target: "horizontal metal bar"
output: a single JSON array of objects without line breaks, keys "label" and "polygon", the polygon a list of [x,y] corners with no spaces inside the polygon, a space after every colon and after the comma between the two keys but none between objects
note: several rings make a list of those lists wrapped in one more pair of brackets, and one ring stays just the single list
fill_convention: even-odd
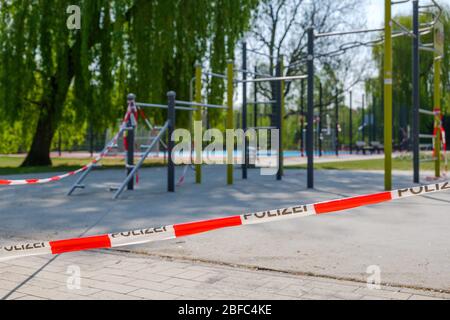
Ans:
[{"label": "horizontal metal bar", "polygon": [[264,104],[262,105],[266,104],[264,105],[270,104],[274,104],[278,102],[274,101],[247,101],[247,104],[255,105],[256,104]]},{"label": "horizontal metal bar", "polygon": [[256,76],[267,77],[271,77],[273,76],[269,74],[265,74],[252,71],[248,70],[238,69],[233,70],[236,72],[240,72],[250,74]]},{"label": "horizontal metal bar", "polygon": [[423,159],[419,160],[419,162],[424,163],[436,161],[436,158],[431,158],[433,159]]},{"label": "horizontal metal bar", "polygon": [[376,29],[366,29],[347,31],[338,32],[320,33],[315,35],[316,38],[332,36],[336,36],[352,34],[368,33],[373,32],[377,32],[384,31],[384,28],[378,28]]},{"label": "horizontal metal bar", "polygon": [[203,72],[204,75],[210,76],[223,79],[227,79],[227,76],[226,75],[210,72]]},{"label": "horizontal metal bar", "polygon": [[423,45],[418,47],[420,48],[418,49],[425,51],[436,53],[437,53],[436,49],[431,47],[428,47]]},{"label": "horizontal metal bar", "polygon": [[426,134],[419,134],[419,138],[428,139],[433,139],[435,138],[434,135]]},{"label": "horizontal metal bar", "polygon": [[[141,107],[157,108],[164,109],[168,109],[168,107],[169,106],[160,104],[142,103],[138,102],[137,101],[136,106]],[[190,111],[195,111],[198,109],[181,106],[175,106],[175,109],[179,110]]]},{"label": "horizontal metal bar", "polygon": [[411,0],[400,0],[396,1],[392,1],[391,4],[392,5],[396,5],[406,3],[410,1]]},{"label": "horizontal metal bar", "polygon": [[227,106],[210,104],[200,103],[196,102],[180,101],[176,101],[175,103],[177,104],[190,106],[199,107],[213,108],[220,109],[228,109],[228,107]]},{"label": "horizontal metal bar", "polygon": [[436,114],[432,111],[424,109],[419,109],[419,113],[429,115],[435,116]]},{"label": "horizontal metal bar", "polygon": [[410,36],[414,38],[416,37],[413,32],[408,29],[408,28],[404,26],[400,23],[394,19],[391,19],[392,22],[396,25],[402,30],[406,33],[405,34]]},{"label": "horizontal metal bar", "polygon": [[419,33],[421,36],[429,34],[432,32],[432,28],[426,27],[428,28],[424,28],[420,30],[419,29]]},{"label": "horizontal metal bar", "polygon": [[277,58],[268,54],[262,53],[252,49],[248,49],[247,47],[247,51],[250,52],[263,56],[265,56],[269,58]]},{"label": "horizontal metal bar", "polygon": [[248,127],[247,129],[263,130],[277,129],[277,127],[271,126],[259,126],[257,127]]},{"label": "horizontal metal bar", "polygon": [[301,75],[299,76],[290,76],[280,77],[264,78],[260,78],[244,80],[235,80],[235,82],[241,83],[245,83],[264,82],[283,81],[290,81],[295,80],[306,79],[307,77],[307,75]]}]

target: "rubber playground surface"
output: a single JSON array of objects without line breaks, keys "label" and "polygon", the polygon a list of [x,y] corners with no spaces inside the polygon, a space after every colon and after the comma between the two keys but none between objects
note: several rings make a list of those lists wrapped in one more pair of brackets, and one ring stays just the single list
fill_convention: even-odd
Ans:
[{"label": "rubber playground surface", "polygon": [[[448,213],[449,194],[444,192],[436,194],[391,202],[322,216],[221,230],[186,238],[122,248],[129,251],[247,266],[305,274],[321,275],[341,279],[367,281],[367,267],[375,265],[380,267],[382,283],[412,287],[450,291],[450,249],[447,245],[450,220]],[[77,191],[71,198],[65,195],[74,179],[72,178],[49,185],[3,188],[0,193],[1,235],[0,246],[26,240],[51,240],[145,228],[272,209],[382,191],[384,173],[364,171],[316,171],[316,190],[305,189],[306,170],[286,170],[284,180],[280,182],[271,176],[261,176],[258,170],[249,170],[249,181],[242,181],[240,169],[235,169],[235,186],[226,186],[226,168],[221,166],[204,168],[204,184],[195,186],[193,172],[189,170],[185,183],[173,194],[166,193],[166,168],[152,168],[140,170],[139,184],[134,192],[125,192],[120,200],[114,202],[109,187],[119,184],[124,176],[123,170],[103,170],[92,173],[86,181],[86,189]],[[407,172],[395,172],[394,188],[413,187],[411,174]],[[183,170],[179,167],[176,175],[181,175]]]}]

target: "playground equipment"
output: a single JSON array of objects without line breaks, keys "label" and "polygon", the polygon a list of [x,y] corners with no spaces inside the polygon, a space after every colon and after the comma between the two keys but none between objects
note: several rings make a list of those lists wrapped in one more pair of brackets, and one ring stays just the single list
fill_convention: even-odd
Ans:
[{"label": "playground equipment", "polygon": [[[173,125],[175,122],[175,115],[174,111],[176,107],[171,104],[171,95],[169,95],[169,102],[168,106],[160,105],[158,106],[164,108],[168,108],[168,118],[164,125],[160,130],[157,136],[153,138],[150,144],[145,146],[142,146],[145,150],[138,163],[134,165],[135,150],[134,149],[135,143],[134,139],[139,113],[151,130],[154,128],[150,123],[143,112],[138,112],[140,111],[134,94],[129,94],[127,98],[128,102],[128,109],[127,113],[129,115],[123,123],[127,126],[122,126],[117,135],[118,138],[125,131],[128,133],[125,138],[124,141],[127,146],[126,149],[126,164],[127,176],[117,189],[116,193],[114,194],[113,199],[117,199],[122,193],[126,187],[130,190],[134,190],[134,179],[136,176],[137,172],[142,166],[145,161],[156,144],[161,141],[163,136],[168,131],[170,135],[173,130]],[[85,185],[81,184],[89,174],[96,166],[91,166],[82,174],[72,186],[68,193],[69,197],[77,189],[84,189]],[[172,149],[170,147],[171,142],[169,138],[169,145],[168,149],[169,157],[168,163],[169,177],[173,172],[171,154]],[[168,185],[169,192],[173,191],[174,187],[169,178]],[[110,150],[114,145],[110,145],[107,150]]]},{"label": "playground equipment", "polygon": [[[367,29],[324,33],[320,34],[315,34],[312,27],[308,29],[307,76],[308,81],[307,102],[307,123],[314,123],[314,81],[315,77],[314,64],[315,59],[325,55],[332,56],[341,54],[351,49],[363,46],[370,46],[384,42],[385,45],[384,56],[384,139],[385,143],[383,147],[385,151],[385,190],[391,190],[392,186],[392,80],[392,38],[406,35],[417,39],[414,34],[391,17],[391,6],[397,4],[409,2],[409,0],[393,1],[389,0],[385,0],[385,24],[384,28]],[[344,44],[334,51],[323,54],[315,54],[315,39],[326,37],[333,37],[354,34],[362,34],[371,33],[384,31],[384,38],[362,42],[355,42]],[[308,126],[306,131],[306,151],[308,159],[307,164],[307,188],[314,188],[314,130],[313,126]],[[436,54],[434,67],[435,71],[435,109],[440,109],[440,56]],[[441,9],[435,0],[432,0],[433,4],[421,8],[435,7],[439,9],[439,13],[435,18],[433,22],[427,24],[425,28],[416,30],[416,33],[420,35],[432,30],[439,20]],[[440,130],[437,130],[435,145],[436,152],[440,155],[441,141],[440,137],[441,135]],[[436,157],[436,175],[439,175],[440,161],[440,157]],[[436,51],[428,46],[420,46],[423,50]],[[399,27],[400,31],[392,32],[393,24]],[[416,133],[416,140],[413,145],[417,148],[418,144],[418,133]],[[413,0],[413,5],[417,5],[418,0]],[[414,94],[418,95],[418,90],[414,89]],[[352,145],[350,142],[350,151],[353,151]],[[415,64],[417,64],[418,57],[415,57]],[[418,127],[417,115],[416,117],[416,127]],[[417,162],[414,169],[417,173]],[[416,115],[419,109],[416,106]],[[442,39],[443,35],[437,37]],[[349,133],[352,135],[352,128]],[[351,124],[353,119],[349,119]],[[349,116],[352,117],[351,111]],[[418,85],[416,82],[416,89]]]},{"label": "playground equipment", "polygon": [[[315,40],[320,38],[329,37],[334,37],[353,34],[358,34],[378,32],[385,30],[383,29],[369,29],[346,31],[323,33],[315,34],[313,27],[310,27],[307,32],[308,36],[307,55],[307,108],[307,123],[314,123],[314,110],[315,106],[314,101],[314,91],[315,71],[314,62],[316,58],[323,56],[331,56],[341,54],[351,49],[363,46],[372,45],[381,41],[354,42],[340,46],[337,50],[328,53],[320,54],[315,54]],[[307,188],[314,188],[314,127],[307,125],[306,136],[307,171]],[[350,127],[349,132],[350,143],[349,147],[352,154],[353,148],[351,141],[353,140],[352,115],[352,102],[350,102]],[[338,106],[338,100],[335,105]],[[336,127],[338,126],[338,122],[336,122]],[[351,97],[349,101],[353,101]],[[338,154],[338,150],[336,150],[336,154]]]},{"label": "playground equipment", "polygon": [[[445,138],[445,131],[443,131],[441,116],[441,82],[440,80],[441,66],[440,66],[443,54],[443,46],[444,36],[443,27],[439,20],[442,12],[440,6],[433,0],[431,5],[419,6],[419,0],[412,0],[413,10],[413,29],[412,33],[413,49],[413,60],[412,64],[413,82],[412,96],[413,100],[413,120],[412,124],[413,146],[413,164],[414,172],[413,179],[415,183],[420,183],[420,153],[422,144],[421,139],[428,139],[432,140],[433,158],[435,162],[435,177],[441,177],[441,143]],[[432,110],[420,108],[420,83],[419,79],[420,75],[420,50],[433,53],[434,57],[434,106]],[[420,116],[434,116],[434,130],[433,134],[420,133]],[[439,13],[435,14],[431,11],[426,13],[433,15],[434,19],[432,22],[420,25],[420,8],[437,8]],[[431,32],[432,30],[434,34],[434,44],[425,44],[421,43],[420,36],[425,32]],[[444,156],[446,162],[446,146],[444,142]]]},{"label": "playground equipment", "polygon": [[[182,102],[185,104],[197,107],[199,111],[195,112],[195,121],[202,123],[202,108],[218,108],[227,110],[227,116],[226,129],[233,129],[233,106],[234,86],[237,84],[242,84],[243,91],[242,112],[242,128],[245,133],[249,129],[259,130],[262,129],[278,129],[280,133],[278,142],[280,147],[277,153],[278,157],[278,164],[277,179],[281,181],[282,177],[283,151],[282,147],[283,111],[283,91],[284,81],[291,81],[305,78],[305,76],[283,76],[282,73],[283,66],[280,62],[277,67],[277,72],[275,77],[265,74],[254,72],[247,70],[247,47],[245,42],[243,42],[243,62],[242,69],[233,69],[233,63],[229,60],[226,75],[214,72],[204,71],[199,63],[196,67],[195,86],[195,102]],[[227,107],[220,106],[202,103],[202,76],[215,77],[227,81]],[[276,99],[273,101],[258,101],[258,97],[255,89],[255,97],[253,101],[247,100],[247,83],[253,83],[255,84],[264,82],[276,82]],[[274,105],[276,122],[272,126],[266,127],[258,126],[258,105]],[[249,158],[250,160],[248,137],[244,137],[244,143],[242,173],[242,178],[247,180],[248,176]],[[227,146],[227,184],[233,184],[233,151],[230,146]],[[254,127],[248,125],[248,116],[247,109],[248,105],[254,105]],[[196,183],[202,183],[202,168],[201,164],[195,164],[196,178]],[[234,71],[242,73],[242,79],[234,79]],[[196,148],[195,159],[201,159],[200,148]],[[255,77],[252,79],[247,78],[249,74]],[[255,50],[249,50],[251,53]]]}]

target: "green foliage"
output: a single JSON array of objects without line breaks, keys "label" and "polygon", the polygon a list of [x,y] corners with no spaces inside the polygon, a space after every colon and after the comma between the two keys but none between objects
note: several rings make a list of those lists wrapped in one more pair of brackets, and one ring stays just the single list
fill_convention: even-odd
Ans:
[{"label": "green foliage", "polygon": [[[412,41],[410,37],[403,37],[398,37],[393,39],[393,94],[394,130],[394,135],[398,143],[399,137],[399,130],[400,123],[399,119],[405,112],[408,124],[412,113]],[[421,107],[431,111],[433,108],[433,79],[434,75],[433,64],[434,57],[433,53],[426,51],[420,51],[420,99]],[[444,9],[443,15],[441,18],[444,25],[444,31],[446,35],[444,59],[441,64],[442,70],[442,107],[444,114],[449,112],[450,100],[450,96],[447,89],[450,85],[449,72],[450,74],[450,41],[448,41],[450,33],[450,17],[448,9]],[[382,44],[374,47],[373,52],[373,56],[377,66],[380,71],[378,77],[366,81],[366,87],[368,92],[375,96],[377,103],[377,117],[376,122],[382,124],[383,120],[382,98],[383,96],[383,70],[384,58],[383,60],[384,48]],[[433,121],[432,117],[421,117],[421,132],[432,132],[433,128]],[[394,18],[408,28],[412,29],[412,19],[408,16],[400,16]],[[425,44],[433,43],[433,34],[421,35],[421,42]],[[421,16],[421,22],[429,22],[430,16]]]},{"label": "green foliage", "polygon": [[[3,129],[2,136],[9,136],[19,128],[22,133],[13,140],[3,139],[0,143],[0,152],[12,152],[30,148],[32,137],[43,133],[36,130],[38,119],[47,119],[52,123],[46,129],[51,140],[58,130],[69,137],[74,136],[73,144],[84,134],[87,127],[92,127],[98,133],[115,124],[124,111],[126,93],[136,92],[140,101],[165,102],[167,90],[176,90],[179,99],[189,99],[189,82],[193,75],[195,62],[207,58],[203,62],[215,69],[222,71],[228,59],[233,59],[235,44],[246,28],[253,8],[257,5],[257,0],[198,0],[194,1],[122,0],[61,0],[57,1],[39,0],[0,0],[0,123]],[[68,30],[66,23],[68,16],[66,10],[69,5],[79,5],[81,9],[81,30]],[[218,100],[223,99],[223,85],[212,86],[212,95]],[[156,110],[151,112],[156,121],[163,120],[163,111]],[[187,123],[187,114],[179,116],[179,121]]]}]

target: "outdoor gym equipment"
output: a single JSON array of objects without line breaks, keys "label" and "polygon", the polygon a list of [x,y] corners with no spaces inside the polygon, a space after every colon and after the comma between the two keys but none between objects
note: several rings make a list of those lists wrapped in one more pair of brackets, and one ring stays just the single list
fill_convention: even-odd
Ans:
[{"label": "outdoor gym equipment", "polygon": [[[231,61],[228,62],[226,75],[213,72],[203,71],[200,63],[196,64],[195,89],[195,102],[176,101],[177,104],[186,105],[199,108],[195,115],[195,119],[198,123],[202,121],[202,108],[227,109],[227,114],[226,129],[233,129],[233,106],[234,84],[242,84],[243,88],[242,119],[242,128],[245,133],[249,129],[263,129],[257,126],[257,117],[255,112],[255,127],[249,127],[247,120],[247,106],[252,103],[257,111],[257,105],[265,104],[276,106],[276,124],[269,128],[282,130],[282,124],[283,120],[282,111],[284,105],[282,92],[283,92],[284,81],[292,81],[306,78],[306,76],[282,76],[282,65],[280,62],[277,67],[277,73],[275,77],[269,75],[247,70],[247,51],[246,44],[243,42],[243,64],[242,69],[235,70]],[[202,102],[202,75],[219,78],[227,81],[227,106],[219,106]],[[256,94],[253,102],[247,100],[247,83],[262,83],[276,82],[276,101],[259,101]],[[227,146],[227,184],[233,184],[233,151],[231,146]],[[249,164],[249,156],[247,138],[245,138],[243,155],[242,176],[246,180],[248,176],[247,171]],[[282,177],[283,152],[282,147],[282,134],[279,134],[278,164],[277,179],[281,181]],[[202,169],[201,164],[195,164],[196,178],[196,183],[202,183]],[[242,79],[234,79],[234,71],[242,72]],[[194,156],[198,159],[202,158],[198,147]],[[255,78],[251,79],[246,78],[248,74],[252,74]]]},{"label": "outdoor gym equipment", "polygon": [[[172,100],[173,93],[168,93],[169,102],[167,106],[153,104],[152,107],[166,108],[168,111],[167,120],[156,137],[154,137],[149,145],[143,146],[145,151],[136,165],[134,163],[134,133],[137,125],[139,110],[139,106],[150,106],[150,104],[140,104],[136,103],[136,96],[130,93],[127,98],[128,102],[128,109],[127,114],[129,115],[124,122],[127,126],[122,126],[117,135],[115,141],[123,132],[127,131],[126,142],[127,145],[126,164],[127,175],[114,194],[113,199],[117,199],[122,194],[125,189],[134,190],[134,179],[155,145],[162,140],[163,135],[168,132],[170,136],[174,129],[175,117],[175,109],[180,107],[175,106]],[[168,192],[174,192],[174,170],[171,155],[173,147],[169,138],[168,147]],[[77,189],[83,189],[86,187],[82,183],[95,166],[90,166],[79,178],[72,186],[68,193],[69,197]],[[154,128],[144,116],[145,114],[141,113],[143,118],[148,126],[152,129]],[[187,110],[183,106],[180,110]],[[107,146],[109,151],[112,146]]]},{"label": "outdoor gym equipment", "polygon": [[[314,59],[323,56],[333,56],[342,54],[353,48],[378,44],[384,42],[385,46],[384,51],[384,121],[385,179],[385,190],[392,190],[392,81],[393,77],[392,72],[392,38],[406,35],[417,39],[416,34],[425,34],[436,25],[439,19],[440,13],[439,13],[432,22],[425,25],[425,28],[419,29],[416,27],[415,33],[410,31],[398,22],[393,20],[391,16],[391,6],[397,4],[409,2],[409,0],[393,1],[389,0],[385,0],[385,24],[384,28],[357,30],[315,34],[312,26],[308,31],[308,48],[307,59],[308,81],[308,92],[307,123],[313,123],[314,119]],[[314,44],[315,39],[325,37],[343,36],[344,35],[379,32],[384,30],[384,38],[362,42],[354,42],[342,45],[337,50],[325,54],[315,55]],[[306,137],[306,151],[308,159],[307,166],[307,184],[308,188],[314,188],[314,129],[308,125]],[[435,71],[435,109],[440,109],[440,81],[439,77],[440,73],[440,59],[436,56],[434,65]],[[438,132],[435,144],[435,149],[440,153],[440,132]],[[436,175],[439,176],[439,165],[440,157],[436,158]],[[421,7],[437,7],[441,12],[441,9],[435,0],[431,0],[434,5],[424,6]],[[393,24],[399,27],[400,31],[392,33],[392,29]],[[425,50],[434,51],[432,48],[425,46],[420,47]],[[418,132],[416,129],[416,139],[418,139]],[[416,115],[419,109],[416,106]],[[418,143],[414,142],[417,148]]]},{"label": "outdoor gym equipment", "polygon": [[[413,106],[413,119],[412,124],[413,146],[413,167],[414,169],[413,180],[416,184],[420,182],[420,155],[421,139],[430,139],[435,142],[433,149],[435,165],[435,177],[440,177],[440,170],[441,142],[444,138],[442,135],[441,108],[441,83],[440,78],[441,68],[440,64],[444,53],[443,48],[444,35],[442,25],[439,21],[442,11],[439,5],[433,0],[431,5],[419,6],[419,0],[412,0],[413,10],[413,30],[411,35],[413,43],[413,60],[412,64],[413,84],[412,94]],[[433,111],[421,108],[420,103],[420,50],[431,52],[434,54],[434,104]],[[427,31],[434,31],[434,44],[422,44],[420,40],[421,33],[420,26],[420,8],[437,8],[439,13],[435,14],[431,11],[426,12],[433,15],[433,21],[422,25],[422,32]],[[434,131],[433,135],[420,133],[420,115],[434,116]]]},{"label": "outdoor gym equipment", "polygon": [[[275,76],[258,73],[255,65],[255,72],[248,71],[248,59],[247,52],[250,52],[271,58],[272,56],[254,50],[248,49],[245,39],[242,43],[242,71],[242,79],[234,81],[242,85],[242,128],[245,132],[248,128],[248,119],[247,107],[250,103],[254,105],[254,127],[250,129],[262,129],[258,124],[257,118],[258,110],[258,105],[272,105],[272,112],[275,111],[274,118],[274,122],[271,128],[279,130],[278,141],[279,148],[277,154],[278,169],[276,176],[277,180],[282,180],[284,157],[283,141],[284,119],[285,109],[284,90],[286,82],[306,79],[307,75],[284,76],[284,66],[283,57],[279,58],[276,65],[276,72]],[[257,88],[257,83],[271,83],[276,82],[273,87],[275,100],[271,101],[258,101]],[[243,179],[247,179],[248,175],[247,170],[249,166],[249,161],[248,144],[245,142],[244,162],[242,166],[242,175]],[[254,101],[247,101],[247,83],[254,83]],[[247,79],[249,74],[255,77],[252,79]]]}]

